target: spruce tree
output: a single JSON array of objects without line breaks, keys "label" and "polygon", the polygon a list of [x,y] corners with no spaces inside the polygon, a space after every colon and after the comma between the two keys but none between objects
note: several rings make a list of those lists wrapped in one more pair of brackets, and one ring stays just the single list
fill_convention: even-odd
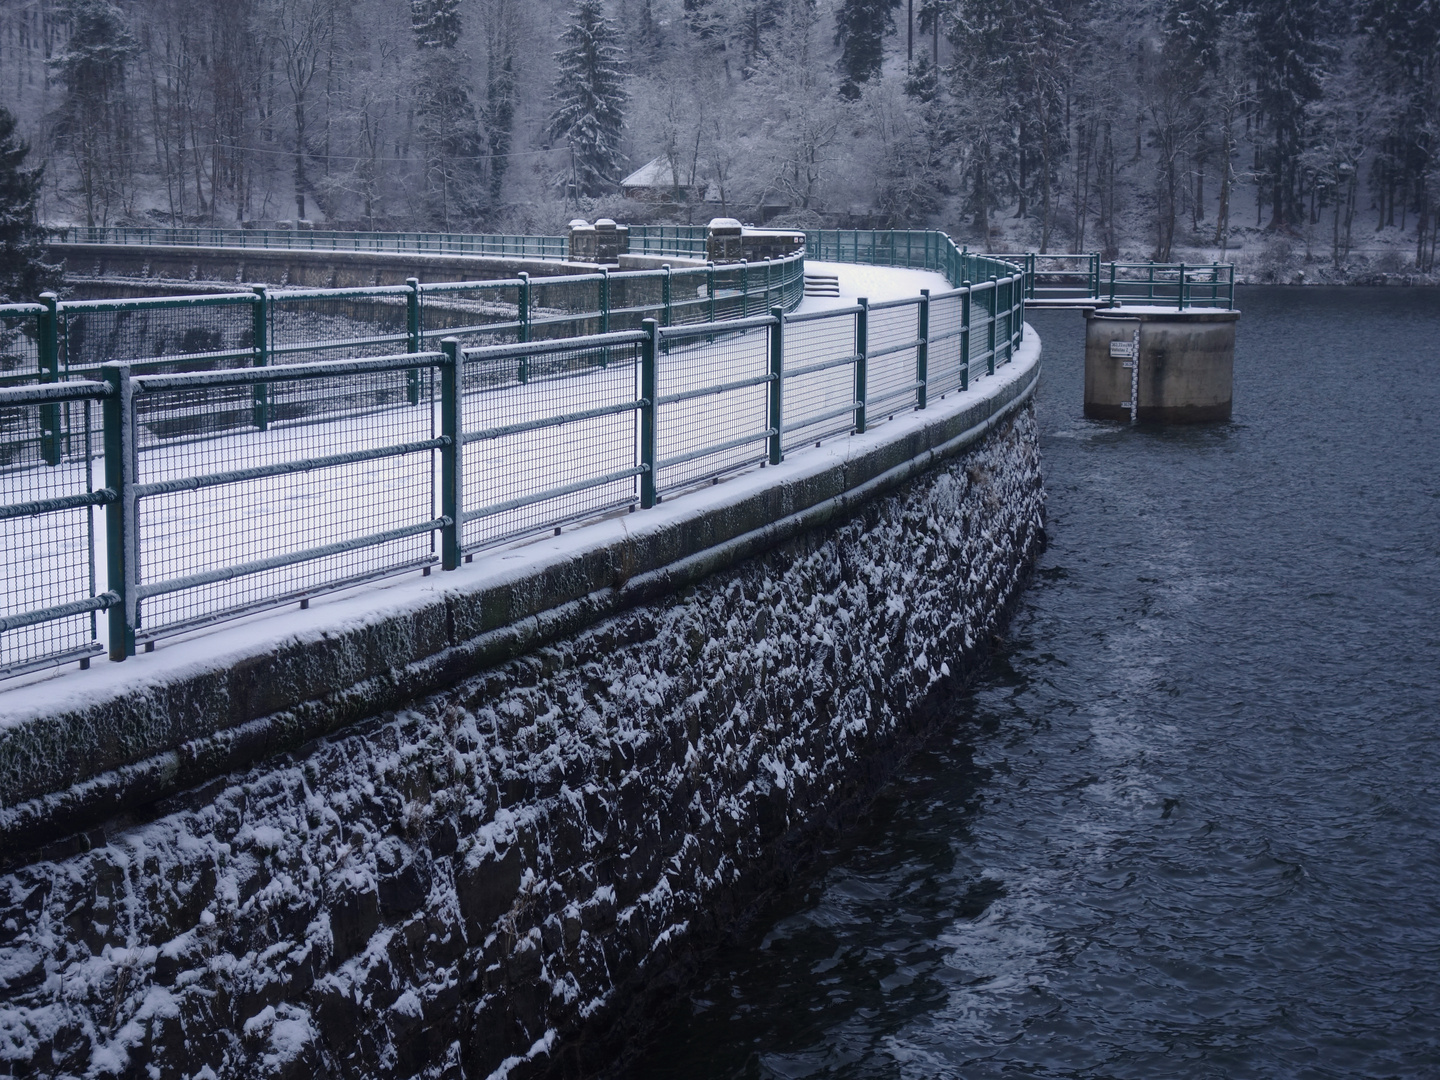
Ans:
[{"label": "spruce tree", "polygon": [[582,0],[570,15],[570,23],[561,38],[562,49],[556,54],[559,69],[553,95],[557,106],[548,123],[548,137],[570,146],[572,161],[561,181],[578,195],[596,197],[611,188],[619,175],[621,161],[620,144],[624,109],[628,96],[623,80],[622,53],[616,28],[605,16],[601,0]]},{"label": "spruce tree", "polygon": [[447,231],[457,219],[470,220],[480,212],[485,197],[481,172],[482,144],[480,124],[467,75],[468,59],[457,48],[461,31],[460,0],[411,0],[411,25],[420,53],[418,76],[419,131],[424,141],[428,217]]},{"label": "spruce tree", "polygon": [[895,29],[893,12],[899,5],[899,0],[844,0],[836,14],[836,44],[841,47],[840,69],[843,77],[840,89],[841,96],[853,99],[860,97],[860,86],[881,71],[883,59],[883,42],[885,35]]},{"label": "spruce tree", "polygon": [[85,207],[87,225],[103,224],[116,203],[125,204],[134,161],[134,120],[126,87],[129,62],[140,49],[119,7],[107,0],[67,0],[63,10],[70,25],[70,34],[62,51],[46,61],[64,88],[55,130],[57,144],[71,153]]},{"label": "spruce tree", "polygon": [[17,302],[33,302],[41,291],[59,286],[59,267],[45,263],[43,257],[44,230],[37,222],[37,201],[42,179],[43,168],[25,169],[24,164],[30,148],[16,133],[16,120],[8,110],[0,105],[0,301]]}]

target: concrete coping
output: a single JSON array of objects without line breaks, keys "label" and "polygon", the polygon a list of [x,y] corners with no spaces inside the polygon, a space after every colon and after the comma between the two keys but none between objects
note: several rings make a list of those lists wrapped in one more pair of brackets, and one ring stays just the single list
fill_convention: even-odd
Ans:
[{"label": "concrete coping", "polygon": [[1160,321],[1210,322],[1237,322],[1241,314],[1240,310],[1208,307],[1188,307],[1183,310],[1173,306],[1168,307],[1157,305],[1130,305],[1104,308],[1086,307],[1082,309],[1085,319],[1119,318],[1138,319],[1143,322]]},{"label": "concrete coping", "polygon": [[11,857],[398,707],[640,604],[655,600],[812,529],[847,518],[863,504],[974,445],[1029,398],[1039,377],[1039,335],[1029,327],[1014,360],[970,390],[931,398],[929,409],[903,412],[867,431],[794,453],[777,467],[751,469],[718,485],[671,497],[652,510],[609,517],[558,536],[478,554],[474,564],[425,578],[415,574],[318,600],[307,610],[274,610],[161,646],[154,653],[0,691],[0,857]]}]

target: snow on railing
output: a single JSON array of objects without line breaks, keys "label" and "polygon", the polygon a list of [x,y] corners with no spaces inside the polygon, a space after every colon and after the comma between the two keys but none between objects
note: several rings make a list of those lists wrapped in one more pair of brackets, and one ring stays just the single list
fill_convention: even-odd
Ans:
[{"label": "snow on railing", "polygon": [[[169,635],[414,569],[454,569],[481,549],[619,510],[652,507],[665,497],[762,463],[777,463],[793,448],[855,431],[969,385],[1008,360],[1020,342],[1024,277],[1013,273],[972,287],[804,314],[749,311],[754,297],[781,297],[784,290],[712,292],[701,306],[738,317],[718,322],[641,320],[640,329],[468,347],[451,334],[433,351],[281,364],[185,371],[113,362],[98,365],[102,381],[57,381],[0,390],[0,424],[7,456],[0,507],[9,552],[0,620],[0,676],[88,658],[102,649],[98,614],[105,610],[110,656],[118,660]],[[94,507],[105,506],[105,529],[95,529]],[[647,310],[641,305],[610,314],[628,319]],[[46,319],[54,306],[23,314]],[[96,559],[107,567],[101,592]]]}]

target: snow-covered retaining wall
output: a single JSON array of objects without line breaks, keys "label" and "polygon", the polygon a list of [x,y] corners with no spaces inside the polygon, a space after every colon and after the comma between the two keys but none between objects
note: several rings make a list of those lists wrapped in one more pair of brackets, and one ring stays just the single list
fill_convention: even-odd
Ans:
[{"label": "snow-covered retaining wall", "polygon": [[[1039,367],[1034,333],[1014,364],[970,393],[694,497],[520,550],[516,564],[421,583],[342,627],[302,626],[234,672],[236,655],[188,660],[139,680],[108,664],[85,692],[57,702],[74,726],[71,753],[110,752],[106,717],[128,724],[137,764],[97,772],[78,786],[108,793],[97,801],[53,789],[3,810],[5,831],[38,837],[112,804],[128,815],[51,846],[0,877],[0,1060],[17,1075],[515,1077],[615,1060],[614,1034],[766,889],[783,880],[832,822],[863,800],[922,735],[932,710],[984,653],[1042,540],[1043,494],[1030,396]],[[258,716],[144,759],[145,739],[182,733],[197,716],[213,727],[243,705]],[[7,723],[6,734],[47,721],[38,711]],[[23,782],[12,759],[5,783]]]}]

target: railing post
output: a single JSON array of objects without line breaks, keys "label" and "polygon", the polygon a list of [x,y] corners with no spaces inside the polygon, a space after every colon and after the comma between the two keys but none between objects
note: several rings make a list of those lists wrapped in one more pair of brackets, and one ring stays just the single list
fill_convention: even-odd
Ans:
[{"label": "railing post", "polygon": [[713,261],[707,261],[706,268],[707,274],[708,312],[708,321],[714,323],[716,316],[715,275],[715,265]]},{"label": "railing post", "polygon": [[608,267],[601,267],[601,279],[599,285],[600,295],[599,299],[600,319],[600,325],[599,332],[603,334],[609,332],[610,326],[610,279]]},{"label": "railing post", "polygon": [[916,353],[916,376],[917,388],[916,393],[917,409],[923,410],[927,407],[928,395],[928,345],[930,302],[930,289],[920,290],[921,300],[918,306],[917,342]]},{"label": "railing post", "polygon": [[528,272],[521,272],[519,276],[520,282],[518,293],[518,307],[519,325],[517,333],[519,343],[524,343],[530,340],[530,280]]},{"label": "railing post", "polygon": [[769,310],[774,322],[770,329],[770,381],[768,403],[769,422],[768,426],[771,432],[769,439],[769,464],[778,466],[782,460],[783,396],[783,363],[784,309],[780,306],[774,306]]},{"label": "railing post", "polygon": [[1186,264],[1182,261],[1179,265],[1179,286],[1178,307],[1181,311],[1185,310],[1187,297],[1186,296],[1187,287],[1186,278]]},{"label": "railing post", "polygon": [[116,598],[108,610],[109,632],[109,656],[112,661],[121,661],[135,654],[137,544],[134,488],[136,468],[133,426],[133,391],[128,364],[109,362],[102,366],[102,376],[110,391],[102,406],[106,486],[115,496],[106,506],[107,546],[107,587]]},{"label": "railing post", "polygon": [[863,434],[866,430],[867,377],[868,373],[868,298],[858,298],[859,310],[856,315],[856,353],[854,386],[855,400],[855,412],[854,425],[856,434]]},{"label": "railing post", "polygon": [[962,369],[961,376],[961,391],[967,391],[969,386],[971,339],[972,283],[966,279],[961,286],[964,290],[962,301],[961,342]]},{"label": "railing post", "polygon": [[664,272],[662,289],[663,305],[663,326],[668,327],[672,325],[672,269],[670,264],[663,264],[662,268]]},{"label": "railing post", "polygon": [[[39,315],[37,322],[37,342],[39,377],[41,383],[57,383],[60,379],[59,354],[59,321],[57,307],[58,298],[54,292],[40,293],[39,300],[46,310]],[[43,405],[40,410],[42,457],[47,465],[58,466],[62,460],[61,409],[59,402]]]},{"label": "railing post", "polygon": [[748,260],[742,259],[740,263],[741,286],[742,298],[740,313],[741,318],[748,316]]},{"label": "railing post", "polygon": [[1023,293],[1019,298],[1016,306],[1017,310],[1018,326],[1016,330],[1016,342],[1024,343],[1025,321],[1025,311],[1026,301]]},{"label": "railing post", "polygon": [[657,410],[656,406],[657,386],[656,362],[658,327],[654,318],[643,320],[642,326],[645,336],[641,350],[641,411],[640,450],[642,472],[640,477],[641,509],[653,508],[657,501],[656,453],[657,439]]},{"label": "railing post", "polygon": [[[416,354],[421,351],[421,320],[419,283],[417,278],[411,277],[405,282],[409,290],[406,296],[407,318],[407,353]],[[418,405],[420,400],[420,369],[409,369],[406,376],[407,400],[411,405]]]},{"label": "railing post", "polygon": [[987,309],[989,315],[988,330],[988,341],[987,374],[994,376],[996,367],[996,335],[998,312],[998,285],[996,276],[991,275],[989,279],[990,284],[989,297]]},{"label": "railing post", "polygon": [[[251,286],[255,297],[252,307],[252,367],[262,368],[268,365],[269,300],[267,287],[263,285]],[[268,429],[268,383],[258,382],[252,385],[252,422],[254,427],[262,432]]]},{"label": "railing post", "polygon": [[461,467],[463,458],[462,371],[463,356],[457,337],[447,337],[440,342],[444,360],[441,369],[441,436],[448,440],[441,453],[441,513],[448,523],[441,528],[442,569],[456,570],[462,562],[461,539],[463,520],[463,492]]},{"label": "railing post", "polygon": [[1110,264],[1110,270],[1109,299],[1112,306],[1115,300],[1116,286],[1116,265],[1113,260]]}]

